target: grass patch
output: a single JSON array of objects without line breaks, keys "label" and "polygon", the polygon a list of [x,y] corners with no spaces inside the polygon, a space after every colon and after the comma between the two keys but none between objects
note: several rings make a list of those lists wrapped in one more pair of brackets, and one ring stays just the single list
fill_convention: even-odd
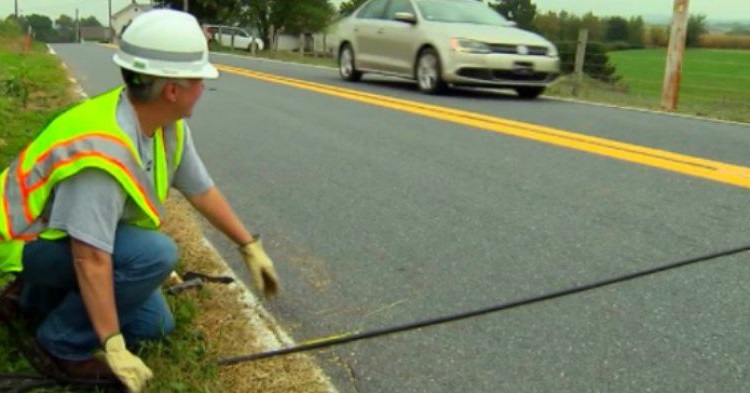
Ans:
[{"label": "grass patch", "polygon": [[[215,364],[216,359],[268,350],[266,343],[259,339],[259,331],[249,324],[249,316],[258,314],[239,299],[244,292],[241,287],[208,284],[201,290],[191,290],[167,298],[176,320],[176,331],[164,340],[144,345],[139,354],[154,372],[155,377],[146,390],[150,392],[173,392],[220,393],[291,392],[314,393],[330,391],[328,382],[309,356],[297,355],[221,368]],[[18,32],[6,29],[8,23],[0,21],[0,90],[0,164],[3,170],[28,142],[57,114],[75,102],[67,76],[58,59],[47,53],[45,45],[36,45],[29,51],[23,51],[23,42]],[[186,201],[172,197],[166,205],[167,215],[164,232],[173,237],[180,248],[180,268],[212,274],[226,274],[226,267],[217,255],[204,245],[200,227]],[[31,371],[30,367],[17,351],[4,326],[0,326],[0,373]],[[59,393],[69,391],[65,389],[46,389],[37,391]],[[266,319],[267,328],[274,329],[272,322]],[[0,277],[0,283],[4,284],[10,277]]]},{"label": "grass patch", "polygon": [[[677,112],[728,120],[750,123],[750,77],[743,72],[746,64],[750,63],[750,51],[705,49],[690,49],[685,52],[678,107]],[[666,53],[664,49],[647,49],[610,52],[610,58],[622,78],[617,85],[613,86],[586,83],[580,98],[593,101],[655,109],[660,109],[661,94],[666,60]],[[559,95],[570,96],[570,85],[564,78],[551,92]]]},{"label": "grass patch", "polygon": [[253,56],[249,51],[237,49],[232,50],[228,47],[212,44],[211,43],[210,48],[211,51],[221,53],[228,53],[256,58],[258,58],[296,63],[321,66],[330,67],[338,67],[336,59],[326,55],[315,55],[309,54],[301,55],[297,52],[281,51],[258,51]]},{"label": "grass patch", "polygon": [[36,44],[31,52],[24,52],[20,44],[21,39],[4,38],[0,42],[0,125],[0,167],[5,167],[29,140],[60,110],[73,103],[66,74],[55,57],[44,52],[44,47]]}]

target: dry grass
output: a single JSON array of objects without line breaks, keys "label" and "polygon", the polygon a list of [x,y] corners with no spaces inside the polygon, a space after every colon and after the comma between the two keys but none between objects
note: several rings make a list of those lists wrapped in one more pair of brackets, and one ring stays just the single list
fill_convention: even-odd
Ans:
[{"label": "dry grass", "polygon": [[700,36],[699,46],[703,48],[724,49],[750,49],[750,36],[745,36],[739,35],[735,36],[731,35],[713,34],[708,34]]},{"label": "dry grass", "polygon": [[[249,305],[241,300],[243,292],[239,286],[233,285],[209,284],[199,292],[185,292],[179,296],[188,296],[196,303],[198,311],[193,328],[201,331],[207,345],[207,358],[216,359],[264,351],[269,349],[262,341],[257,327],[253,327],[249,322],[248,314],[265,322],[268,329],[274,330],[273,323],[261,316]],[[330,391],[329,384],[310,356],[302,354],[274,358],[224,367],[219,370],[219,377],[225,392],[300,392],[309,393]],[[180,247],[181,253],[182,269],[217,275],[226,274],[227,268],[213,249],[205,245],[199,223],[192,214],[192,209],[184,199],[178,196],[172,196],[167,204],[168,216],[164,231],[175,239]]]}]

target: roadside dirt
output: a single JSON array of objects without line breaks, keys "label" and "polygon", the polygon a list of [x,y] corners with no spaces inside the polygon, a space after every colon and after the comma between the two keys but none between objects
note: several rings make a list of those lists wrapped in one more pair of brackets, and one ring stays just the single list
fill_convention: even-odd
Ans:
[{"label": "roadside dirt", "polygon": [[[217,359],[269,350],[268,335],[277,337],[282,334],[271,320],[247,301],[247,294],[240,285],[209,284],[198,294],[192,294],[200,310],[195,326],[202,331],[207,342],[209,357]],[[224,367],[220,370],[220,378],[229,392],[247,393],[290,392],[319,393],[335,391],[310,356],[302,354],[285,356]],[[167,204],[167,218],[163,231],[175,239],[180,248],[182,269],[215,275],[225,275],[229,269],[214,250],[205,242],[198,219],[191,207],[178,193],[173,192]]]}]

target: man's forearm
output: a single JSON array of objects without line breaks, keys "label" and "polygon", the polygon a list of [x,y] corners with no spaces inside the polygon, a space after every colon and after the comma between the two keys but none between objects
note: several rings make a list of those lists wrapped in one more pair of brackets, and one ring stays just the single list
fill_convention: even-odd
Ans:
[{"label": "man's forearm", "polygon": [[75,272],[83,301],[95,332],[102,343],[111,335],[119,331],[119,325],[114,294],[114,281],[111,255],[85,243],[71,238]]},{"label": "man's forearm", "polygon": [[224,196],[216,187],[212,187],[210,190],[202,194],[194,195],[187,195],[186,197],[193,207],[197,210],[216,228],[223,233],[237,244],[242,245],[249,243],[253,240],[252,236],[235,213]]}]

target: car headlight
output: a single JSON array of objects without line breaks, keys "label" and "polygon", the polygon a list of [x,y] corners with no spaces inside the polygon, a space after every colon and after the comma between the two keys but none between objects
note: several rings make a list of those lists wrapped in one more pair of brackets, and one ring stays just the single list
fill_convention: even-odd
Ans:
[{"label": "car headlight", "polygon": [[559,55],[558,51],[555,45],[550,45],[547,52],[547,56],[554,57],[558,57]]},{"label": "car headlight", "polygon": [[468,39],[458,38],[454,38],[450,40],[450,46],[452,50],[459,52],[478,54],[487,54],[492,52],[490,48],[487,44],[477,41]]}]

